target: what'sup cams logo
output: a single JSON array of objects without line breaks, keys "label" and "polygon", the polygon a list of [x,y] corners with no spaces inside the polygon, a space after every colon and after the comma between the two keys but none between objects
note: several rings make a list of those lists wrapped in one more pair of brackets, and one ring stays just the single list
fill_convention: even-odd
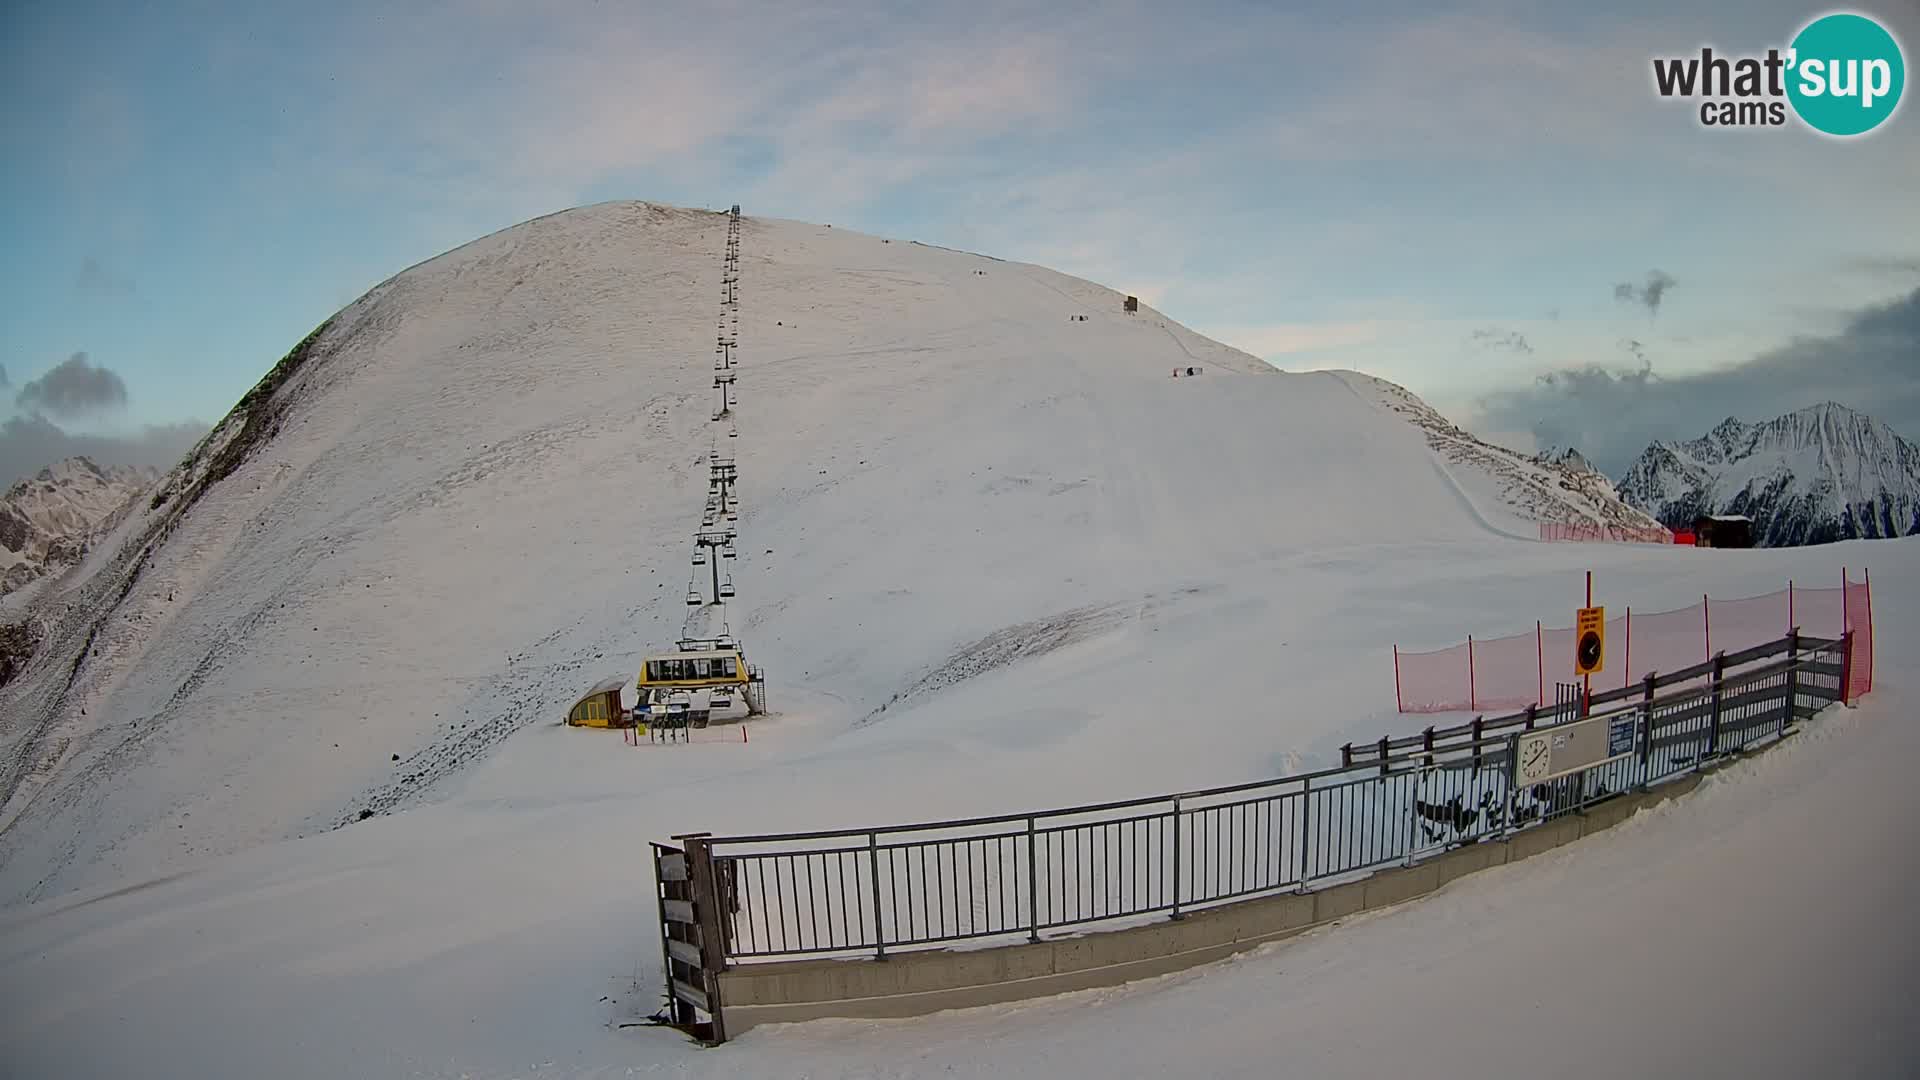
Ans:
[{"label": "what'sup cams logo", "polygon": [[1769,48],[1764,56],[1722,56],[1707,46],[1696,56],[1654,58],[1652,62],[1654,87],[1661,98],[1699,99],[1698,119],[1706,127],[1779,127],[1788,123],[1790,109],[1806,125],[1830,137],[1861,136],[1883,125],[1897,110],[1905,83],[1904,55],[1893,34],[1873,18],[1853,13],[1833,13],[1818,17],[1799,30],[1785,49]]}]

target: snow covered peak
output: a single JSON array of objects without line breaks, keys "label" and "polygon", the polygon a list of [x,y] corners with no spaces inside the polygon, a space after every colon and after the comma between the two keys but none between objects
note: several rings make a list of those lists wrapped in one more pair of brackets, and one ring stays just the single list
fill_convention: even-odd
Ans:
[{"label": "snow covered peak", "polygon": [[72,565],[83,554],[96,534],[109,527],[120,511],[158,476],[154,470],[119,466],[104,469],[84,456],[76,456],[43,468],[31,478],[17,482],[0,497],[0,594],[10,592],[44,575]]},{"label": "snow covered peak", "polygon": [[1573,472],[1588,473],[1598,473],[1597,469],[1588,458],[1573,447],[1550,446],[1537,453],[1534,459],[1546,465],[1563,467]]},{"label": "snow covered peak", "polygon": [[1773,546],[1847,539],[1910,535],[1920,531],[1920,449],[1868,414],[1828,401],[1755,424],[1729,418],[1700,439],[1654,442],[1633,464],[1619,482],[1622,498],[1677,528],[1703,513],[1736,513],[1754,518],[1756,542]]}]

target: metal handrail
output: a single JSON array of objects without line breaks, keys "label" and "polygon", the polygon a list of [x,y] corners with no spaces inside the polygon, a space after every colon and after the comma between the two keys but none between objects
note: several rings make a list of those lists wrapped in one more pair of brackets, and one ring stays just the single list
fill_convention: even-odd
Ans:
[{"label": "metal handrail", "polygon": [[[995,937],[1039,939],[1042,931],[1195,911],[1281,890],[1297,890],[1419,860],[1458,844],[1498,838],[1637,788],[1655,784],[1787,731],[1817,707],[1843,697],[1832,655],[1846,642],[1790,638],[1736,655],[1749,665],[1735,672],[1716,656],[1713,682],[1659,692],[1657,678],[1642,680],[1641,696],[1615,709],[1535,714],[1549,723],[1632,715],[1635,749],[1564,777],[1531,785],[1511,776],[1514,724],[1464,740],[1420,737],[1380,758],[1290,776],[1043,810],[891,825],[687,839],[689,858],[712,869],[705,903],[721,913],[712,926],[721,962],[864,953],[885,957],[891,950]],[[1760,662],[1803,646],[1791,658]]]}]

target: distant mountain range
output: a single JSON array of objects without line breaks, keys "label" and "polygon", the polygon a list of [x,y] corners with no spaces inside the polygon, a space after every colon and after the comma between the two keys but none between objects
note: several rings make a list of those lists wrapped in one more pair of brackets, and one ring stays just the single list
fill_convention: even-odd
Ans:
[{"label": "distant mountain range", "polygon": [[102,468],[86,457],[73,457],[41,470],[36,476],[13,485],[0,499],[0,595],[8,592],[79,562],[94,539],[120,521],[122,511],[155,482],[159,475],[156,470],[125,467]]},{"label": "distant mountain range", "polygon": [[1756,545],[1785,546],[1920,534],[1920,448],[1867,415],[1829,401],[1757,424],[1729,418],[1703,437],[1682,441],[1657,441],[1648,447],[1617,482],[1619,497],[1674,529],[1688,525],[1700,514],[1745,515],[1753,520]]}]

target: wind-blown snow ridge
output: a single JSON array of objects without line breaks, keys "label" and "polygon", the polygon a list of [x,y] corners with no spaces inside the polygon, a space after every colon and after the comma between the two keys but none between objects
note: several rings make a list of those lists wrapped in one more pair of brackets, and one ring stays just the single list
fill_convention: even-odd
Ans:
[{"label": "wind-blown snow ridge", "polygon": [[1356,390],[1423,430],[1437,456],[1445,463],[1474,505],[1489,517],[1509,522],[1514,535],[1532,535],[1531,523],[1613,526],[1634,530],[1658,528],[1658,522],[1621,500],[1612,483],[1574,450],[1531,457],[1483,441],[1455,425],[1407,390],[1377,377],[1349,372],[1341,374]]}]

